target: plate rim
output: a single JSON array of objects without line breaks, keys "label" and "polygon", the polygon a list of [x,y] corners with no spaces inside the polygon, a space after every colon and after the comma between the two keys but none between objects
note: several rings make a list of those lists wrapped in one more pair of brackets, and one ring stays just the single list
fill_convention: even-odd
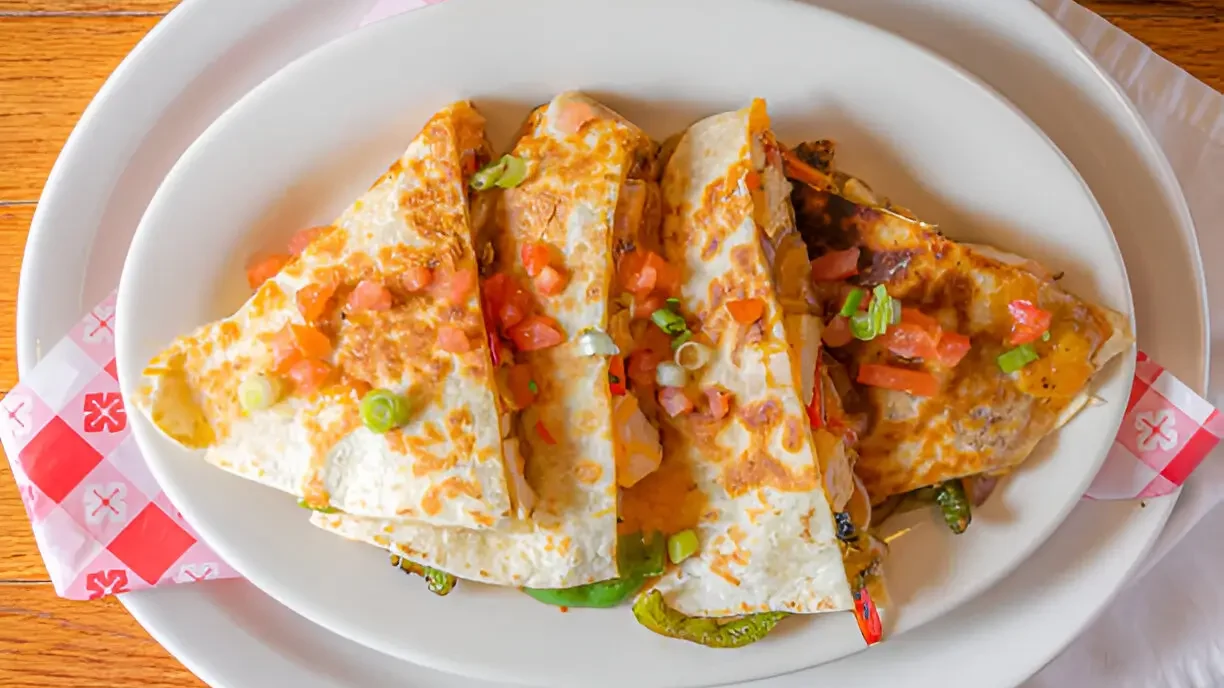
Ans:
[{"label": "plate rim", "polygon": [[[909,50],[925,55],[937,68],[957,77],[971,88],[1008,109],[1016,120],[1038,136],[1079,183],[1078,192],[1089,201],[1101,227],[1109,229],[1109,222],[1091,189],[1075,167],[1057,145],[1012,101],[972,73],[925,46],[873,25],[825,8],[791,0],[758,0],[758,4],[772,3],[779,8],[791,6],[823,17],[830,23],[841,22],[886,41],[902,44]],[[422,14],[413,11],[412,16],[401,15],[364,30],[351,32],[288,64],[274,77],[259,85],[219,117],[182,156],[179,163],[188,162],[215,132],[225,128],[234,113],[250,100],[259,98],[265,89],[272,90],[285,74],[304,69],[324,58],[319,52],[343,51],[348,46],[368,40],[374,32],[393,33],[401,22],[417,21]],[[392,646],[368,633],[361,633],[336,619],[323,613],[319,607],[294,604],[291,608],[315,622],[350,639],[395,656],[418,662],[428,667],[488,680],[496,674],[486,667],[472,668],[450,658],[441,658],[400,647],[393,651]],[[1019,566],[1056,531],[1079,500],[1070,499],[1051,512],[1056,515],[1019,549],[1020,555],[1005,569],[973,581],[967,592],[940,614],[925,620],[910,630],[943,616],[973,599],[1003,579]],[[1134,306],[1127,268],[1119,247],[1111,234],[1109,239],[1117,269],[1122,271],[1126,318],[1134,323]],[[1107,444],[1099,453],[1094,464],[1080,476],[1079,494],[1087,488],[1106,456]],[[1134,360],[1132,348],[1113,375],[1133,377]],[[1111,419],[1101,422],[1110,435],[1115,434],[1122,419],[1122,408],[1117,408]],[[133,425],[136,437],[147,442],[151,436],[143,423]],[[460,11],[449,9],[464,4],[463,0],[452,0],[443,8],[425,8],[432,12]],[[273,588],[264,591],[283,603],[287,599],[282,588]],[[813,668],[820,664],[778,669],[779,673]],[[211,525],[195,525],[202,533],[209,532]],[[779,674],[774,673],[747,680],[757,680]],[[149,211],[158,206],[156,194]],[[163,183],[173,181],[173,170]],[[256,574],[255,578],[268,580],[267,576]],[[467,0],[468,4],[475,4],[476,0]]]},{"label": "plate rim", "polygon": [[[156,592],[139,592],[120,595],[119,599],[146,629],[170,652],[196,674],[212,685],[221,685],[219,677],[225,672],[215,668],[220,657],[199,660],[200,654],[193,648],[179,645],[172,635],[162,631],[176,620],[172,617],[166,617],[161,596]],[[1192,227],[1188,222],[1189,210],[1167,160],[1133,105],[1124,95],[1120,99],[1127,117],[1118,117],[1119,125],[1137,126],[1142,136],[1133,136],[1138,132],[1127,131],[1129,142],[1145,150],[1142,162],[1155,168],[1164,183],[1160,192],[1170,210],[1179,215],[1179,230],[1190,235],[1187,244],[1196,256],[1199,252]],[[21,289],[18,294],[17,360],[19,369],[26,371],[35,362],[37,343],[31,327],[22,328],[22,313],[39,310],[27,286],[35,282],[24,274],[36,264],[47,263],[45,259],[36,259],[32,241],[26,245],[22,267]],[[1066,46],[1083,62],[1117,95],[1121,95],[1120,89],[1064,30],[1046,14],[1035,7],[1029,6],[1020,11],[1031,11],[1042,15],[1041,19],[1053,23],[1055,29],[1064,35]],[[113,74],[86,109],[87,114],[95,110],[102,111],[113,104],[114,97],[120,95],[118,87],[112,87],[117,75]],[[1173,508],[1172,497],[1160,506],[1147,509],[1148,521],[1163,511],[1159,526],[1152,530],[1141,552],[1147,552],[1162,532],[1164,521]],[[1209,328],[1204,327],[1204,340],[1197,347],[1204,355],[1202,379],[1190,381],[1191,386],[1201,392],[1205,388],[1207,377]],[[83,115],[74,128],[68,142],[94,134],[90,129],[96,124],[96,118],[89,120]],[[131,64],[131,69],[144,68],[145,64],[137,65],[137,55],[152,51],[147,36],[124,61],[123,65]],[[1105,608],[1121,587],[1115,587],[1114,591],[1101,602],[1096,612],[1087,618],[1067,641],[1071,641]],[[189,5],[204,5],[206,0],[186,0],[159,24],[155,31],[164,27],[167,34],[173,17]],[[66,168],[71,165],[70,157],[75,151],[66,144],[56,162],[56,169],[62,165]],[[212,596],[209,588],[192,588],[178,591],[183,595],[204,598]],[[51,193],[53,176],[48,182],[39,206],[59,200],[56,194]],[[1134,557],[1131,570],[1144,563],[1144,555],[1140,553]],[[246,15],[236,11],[228,20],[236,24]],[[1201,258],[1197,263],[1199,275],[1198,284],[1205,289],[1205,281],[1201,277],[1202,266]],[[280,653],[282,649],[268,642],[265,646],[269,653]],[[73,175],[65,172],[57,182],[65,186]],[[1205,323],[1208,316],[1203,298],[1199,309]],[[1046,659],[1050,659],[1066,645],[1061,641]],[[1107,118],[1105,109],[1094,106],[1094,111]],[[208,7],[216,9],[220,2],[210,0]],[[1030,675],[1040,669],[1042,665],[1038,664],[1025,675]],[[1067,65],[1059,59],[1059,69],[1065,69]],[[822,666],[804,673],[821,672]],[[115,177],[125,169],[117,166]],[[35,232],[35,227],[31,226],[31,237]],[[1126,581],[1130,574],[1118,580]],[[861,661],[856,657],[846,661]],[[183,28],[180,22],[174,29]],[[224,49],[233,49],[232,43]],[[35,289],[41,295],[42,289]]]}]

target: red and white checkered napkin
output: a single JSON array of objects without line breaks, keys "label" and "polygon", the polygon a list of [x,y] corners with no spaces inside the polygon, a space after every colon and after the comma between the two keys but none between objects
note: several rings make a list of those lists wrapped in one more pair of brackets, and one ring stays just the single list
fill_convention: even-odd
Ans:
[{"label": "red and white checkered napkin", "polygon": [[164,494],[147,467],[130,432],[116,374],[113,330],[115,297],[113,293],[72,329],[0,403],[0,437],[47,569],[58,595],[71,599],[90,599],[159,585],[237,576],[192,530]]},{"label": "red and white checkered napkin", "polygon": [[1104,500],[1158,497],[1169,494],[1178,488],[1224,436],[1224,416],[1209,403],[1143,353],[1139,351],[1134,379],[1123,421],[1105,463],[1089,488],[1086,498]]},{"label": "red and white checkered napkin", "polygon": [[[69,599],[87,599],[159,585],[237,576],[195,534],[161,490],[145,464],[130,432],[116,376],[113,331],[115,300],[113,293],[74,327],[0,403],[0,439],[8,457],[41,552],[58,594]],[[1106,462],[1086,496],[1093,499],[1131,499],[1164,496],[1180,486],[1224,434],[1224,416],[1170,374],[1141,353],[1123,424]]]}]

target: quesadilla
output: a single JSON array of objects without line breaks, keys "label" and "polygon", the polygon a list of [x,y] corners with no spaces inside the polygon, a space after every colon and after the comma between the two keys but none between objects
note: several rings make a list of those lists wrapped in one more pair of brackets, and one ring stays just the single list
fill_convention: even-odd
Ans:
[{"label": "quesadilla", "polygon": [[495,527],[521,510],[513,491],[515,463],[503,450],[512,434],[499,430],[501,407],[477,286],[477,263],[467,205],[468,179],[489,158],[482,116],[465,101],[438,111],[383,177],[332,224],[295,236],[290,253],[266,257],[248,273],[256,292],[235,314],[177,339],[149,363],[133,402],[167,435],[227,471],[295,495],[310,508],[479,529]]},{"label": "quesadilla", "polygon": [[632,472],[647,472],[660,463],[659,433],[626,388],[623,356],[629,353],[630,307],[620,300],[615,257],[630,252],[654,233],[657,241],[658,196],[655,146],[643,132],[604,106],[578,93],[564,93],[533,113],[511,154],[500,163],[515,172],[514,184],[480,199],[493,205],[491,228],[481,236],[482,292],[504,405],[518,434],[526,481],[520,490],[534,495],[531,519],[516,519],[492,529],[441,528],[402,519],[370,519],[341,514],[314,514],[313,523],[341,535],[381,546],[410,560],[471,580],[536,589],[566,589],[614,579],[625,572],[618,566],[617,491]]},{"label": "quesadilla", "polygon": [[678,311],[684,314],[693,342],[702,348],[698,365],[685,366],[686,376],[661,382],[658,397],[664,418],[664,459],[659,469],[625,492],[621,514],[626,529],[696,534],[696,549],[670,569],[635,604],[637,619],[656,632],[719,647],[736,647],[762,637],[786,613],[814,613],[853,609],[856,595],[838,537],[830,494],[843,488],[831,484],[807,417],[820,331],[805,249],[795,230],[787,182],[762,100],[748,108],[708,118],[692,126],[674,148],[663,174],[664,215],[662,256],[679,271]]},{"label": "quesadilla", "polygon": [[940,500],[952,529],[959,531],[969,522],[968,498],[980,503],[992,480],[1021,464],[1041,439],[1061,426],[1088,402],[1090,382],[1103,366],[1134,343],[1128,319],[1116,312],[1087,302],[1061,289],[1056,278],[1035,262],[989,247],[953,242],[905,209],[878,198],[866,183],[834,169],[831,143],[804,144],[787,157],[788,171],[797,182],[793,195],[799,228],[811,251],[817,287],[829,318],[824,337],[840,384],[830,398],[837,410],[825,420],[835,427],[850,428],[859,454],[855,467],[874,503],[932,487],[919,495]]}]

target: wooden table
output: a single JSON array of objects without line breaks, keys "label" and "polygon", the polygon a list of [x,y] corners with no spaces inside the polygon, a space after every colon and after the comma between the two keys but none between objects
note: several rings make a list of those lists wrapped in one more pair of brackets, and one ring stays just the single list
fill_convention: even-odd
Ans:
[{"label": "wooden table", "polygon": [[[6,393],[17,381],[14,338],[17,279],[28,227],[46,177],[59,150],[83,110],[115,66],[178,0],[0,0],[0,273],[8,276],[0,282],[0,394]],[[114,599],[87,603],[57,599],[38,554],[6,462],[0,463],[0,610],[0,685],[7,688],[58,687],[70,688],[137,686],[152,688],[203,685],[149,637]],[[1224,0],[1085,0],[1085,4],[1220,91],[1224,91]]]}]

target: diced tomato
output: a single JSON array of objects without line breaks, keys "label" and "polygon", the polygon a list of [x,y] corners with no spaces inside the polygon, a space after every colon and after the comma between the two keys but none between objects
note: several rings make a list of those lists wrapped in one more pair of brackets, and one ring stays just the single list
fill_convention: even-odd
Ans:
[{"label": "diced tomato", "polygon": [[272,338],[271,345],[273,360],[273,371],[278,375],[284,375],[298,362],[302,360],[302,355],[296,345],[292,331],[288,327],[279,332]]},{"label": "diced tomato", "polygon": [[433,270],[425,266],[418,265],[409,267],[403,274],[401,278],[404,289],[410,292],[418,292],[427,288],[432,284],[434,277]]},{"label": "diced tomato", "polygon": [[350,294],[347,305],[350,311],[354,312],[371,311],[386,311],[392,307],[393,299],[392,293],[382,284],[373,280],[362,280]]},{"label": "diced tomato", "polygon": [[506,382],[516,407],[520,409],[525,408],[535,401],[536,393],[533,389],[533,368],[527,364],[517,364],[509,368],[506,373],[507,375]]},{"label": "diced tomato", "polygon": [[547,244],[541,242],[527,241],[521,246],[520,255],[525,270],[530,277],[536,277],[548,266],[551,260],[551,252]]},{"label": "diced tomato", "polygon": [[307,358],[297,361],[288,371],[288,375],[294,382],[298,391],[308,393],[316,390],[323,386],[331,378],[334,370],[328,363],[317,359]]},{"label": "diced tomato", "polygon": [[1030,301],[1024,300],[1014,300],[1008,306],[1008,310],[1013,320],[1010,337],[1008,341],[1009,345],[1016,346],[1035,341],[1040,338],[1042,334],[1048,331],[1052,320],[1052,313],[1038,307]]},{"label": "diced tomato", "polygon": [[305,358],[324,359],[332,353],[332,343],[324,333],[314,327],[291,324],[289,327],[294,347]]},{"label": "diced tomato", "polygon": [[860,250],[857,246],[846,250],[829,252],[811,262],[813,281],[839,281],[858,274],[858,263],[860,256]]},{"label": "diced tomato", "polygon": [[664,359],[660,354],[649,349],[640,349],[629,356],[627,368],[627,376],[638,386],[645,386],[654,384],[655,378],[655,372],[659,363]]},{"label": "diced tomato", "polygon": [[557,130],[565,134],[577,134],[585,124],[596,119],[598,115],[594,108],[587,102],[579,100],[567,100],[555,115],[554,125]]},{"label": "diced tomato", "polygon": [[889,328],[885,335],[886,344],[890,352],[898,356],[911,359],[921,359],[929,361],[936,359],[939,333],[938,329],[934,333],[918,325],[908,322],[902,322]]},{"label": "diced tomato", "polygon": [[621,259],[618,272],[622,287],[631,293],[643,296],[648,295],[654,288],[657,277],[656,270],[646,268],[647,257],[649,252],[640,250],[634,250],[624,255]]},{"label": "diced tomato", "polygon": [[511,277],[503,273],[498,273],[485,280],[483,291],[487,309],[496,315],[496,319],[503,332],[523,321],[531,311],[531,296]]},{"label": "diced tomato", "polygon": [[655,291],[666,296],[676,296],[679,292],[680,286],[680,272],[678,268],[670,263],[666,262],[662,257],[657,254],[652,254],[657,260],[653,265],[656,272],[656,278]]},{"label": "diced tomato", "polygon": [[564,290],[567,280],[565,276],[555,268],[551,266],[545,266],[535,278],[534,282],[537,289],[540,293],[549,296],[554,296],[559,294]]},{"label": "diced tomato", "polygon": [[303,287],[297,292],[296,299],[299,310],[307,322],[314,322],[322,319],[338,286],[334,281],[321,284],[309,284]]},{"label": "diced tomato", "polygon": [[316,238],[329,229],[329,226],[317,226],[301,230],[294,234],[288,243],[287,249],[290,254],[294,256],[300,255]]},{"label": "diced tomato", "polygon": [[261,259],[249,265],[247,269],[248,284],[252,289],[256,289],[266,281],[274,277],[290,260],[291,256],[284,254],[276,254]]},{"label": "diced tomato", "polygon": [[648,295],[644,297],[634,297],[633,319],[649,319],[654,312],[666,306],[666,298],[660,295]]},{"label": "diced tomato", "polygon": [[930,373],[885,365],[871,364],[862,364],[859,368],[857,380],[860,384],[907,392],[916,396],[930,397],[938,394],[939,388],[938,380]]},{"label": "diced tomato", "polygon": [[646,327],[635,342],[635,350],[649,350],[658,356],[659,360],[670,359],[672,355],[672,337],[657,327],[653,325]]},{"label": "diced tomato", "polygon": [[448,284],[447,297],[451,304],[458,306],[466,303],[469,297],[477,286],[478,275],[474,268],[462,268],[449,275],[447,280]]},{"label": "diced tomato", "polygon": [[482,282],[481,289],[485,302],[492,306],[491,310],[495,311],[500,304],[504,295],[511,283],[511,278],[507,274],[498,272],[488,277]]},{"label": "diced tomato", "polygon": [[716,387],[709,387],[704,390],[709,407],[709,412],[711,417],[716,420],[724,418],[730,412],[731,398],[731,393]]},{"label": "diced tomato", "polygon": [[730,301],[726,303],[726,308],[737,322],[744,324],[750,324],[760,320],[764,313],[766,305],[762,299],[753,298],[740,300]]},{"label": "diced tomato", "polygon": [[441,325],[438,330],[437,340],[439,347],[443,350],[453,354],[463,354],[471,351],[471,343],[464,331],[456,327],[449,325]]},{"label": "diced tomato", "polygon": [[827,347],[834,348],[839,348],[847,345],[854,340],[849,324],[849,319],[844,316],[836,315],[825,327],[822,334],[822,341]]},{"label": "diced tomato", "polygon": [[945,331],[940,338],[937,348],[937,358],[941,364],[947,367],[955,367],[968,353],[972,345],[969,337],[958,333]]},{"label": "diced tomato", "polygon": [[535,430],[538,436],[548,445],[556,445],[557,441],[548,430],[542,420],[537,420],[535,426]]},{"label": "diced tomato", "polygon": [[518,324],[510,328],[507,332],[508,337],[519,351],[532,351],[552,347],[562,343],[566,339],[558,323],[551,318],[540,315],[533,315],[524,319]]},{"label": "diced tomato", "polygon": [[673,266],[669,264],[658,254],[652,251],[636,250],[622,257],[619,271],[622,287],[637,296],[644,297],[657,290],[666,295],[674,294],[679,286],[679,271]]},{"label": "diced tomato", "polygon": [[684,389],[676,387],[662,387],[658,393],[658,402],[665,412],[671,417],[673,417],[693,411],[694,405],[692,401],[685,393]]},{"label": "diced tomato", "polygon": [[609,358],[609,383],[611,394],[615,396],[622,396],[627,393],[625,364],[624,357],[620,355],[615,355]]},{"label": "diced tomato", "polygon": [[941,329],[939,322],[934,318],[915,308],[909,307],[902,307],[901,322],[914,325],[922,328],[932,333],[939,332]]}]

